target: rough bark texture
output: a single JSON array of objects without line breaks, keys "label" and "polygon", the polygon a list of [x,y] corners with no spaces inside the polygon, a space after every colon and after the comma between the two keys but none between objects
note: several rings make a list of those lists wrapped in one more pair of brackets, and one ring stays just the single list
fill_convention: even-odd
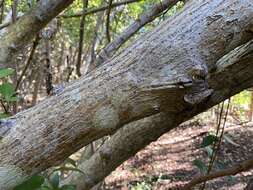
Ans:
[{"label": "rough bark texture", "polygon": [[77,190],[86,190],[90,189],[105,178],[109,174],[118,166],[124,161],[148,144],[152,141],[156,140],[159,136],[167,131],[174,126],[175,120],[174,122],[175,116],[167,116],[164,114],[158,114],[130,124],[125,126],[121,129],[116,132],[99,150],[95,152],[90,159],[80,164],[78,168],[82,170],[84,174],[77,172],[72,173],[63,183],[66,184],[74,184],[77,186]]},{"label": "rough bark texture", "polygon": [[[149,116],[165,111],[169,115],[182,115],[178,118],[189,118],[252,84],[252,73],[251,65],[230,65],[231,71],[223,70],[216,66],[217,60],[237,46],[249,40],[252,36],[250,29],[253,25],[253,2],[249,0],[195,0],[188,4],[181,13],[163,23],[158,27],[140,38],[116,57],[109,60],[106,65],[101,67],[65,88],[64,91],[42,102],[33,108],[18,114],[10,119],[1,121],[0,168],[0,189],[9,189],[23,180],[29,175],[39,172],[51,166],[59,164],[68,156],[85,145],[107,134],[111,134],[125,124]],[[225,76],[222,82],[218,81]],[[213,73],[209,77],[207,73]]]},{"label": "rough bark texture", "polygon": [[44,0],[38,2],[36,6],[30,12],[18,19],[18,21],[14,24],[9,27],[7,32],[1,37],[0,42],[0,68],[13,66],[10,64],[15,54],[31,41],[36,34],[51,20],[55,17],[63,10],[71,4],[74,0]]},{"label": "rough bark texture", "polygon": [[[128,124],[118,131],[89,159],[79,165],[78,168],[86,174],[84,175],[75,171],[62,183],[67,184],[75,184],[78,190],[84,190],[89,189],[101,181],[108,175],[118,166],[124,161],[146,146],[146,145],[155,140],[164,133],[175,127],[184,120],[186,120],[199,112],[204,111],[202,109],[198,110],[193,110],[193,112],[186,117],[184,112],[176,115],[168,114],[159,114]],[[225,69],[227,73],[231,72],[233,73],[240,72],[246,67],[248,69],[253,69],[253,59],[253,41],[250,42],[231,52],[218,61],[217,65],[218,71],[217,73],[219,77],[224,74]],[[231,82],[227,88],[231,88],[237,83]],[[215,101],[219,102],[225,97],[224,96],[218,96],[222,99],[217,98]],[[205,109],[215,104],[213,101],[211,104],[206,105]],[[227,92],[230,95],[236,93],[236,91]]]}]

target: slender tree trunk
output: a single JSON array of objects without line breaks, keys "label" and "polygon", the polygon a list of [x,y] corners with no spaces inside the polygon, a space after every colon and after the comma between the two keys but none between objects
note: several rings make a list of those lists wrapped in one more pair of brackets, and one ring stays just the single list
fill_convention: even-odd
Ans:
[{"label": "slender tree trunk", "polygon": [[93,40],[92,40],[90,60],[89,64],[87,64],[86,72],[87,72],[94,69],[95,68],[94,63],[96,56],[96,46],[98,38],[99,30],[102,24],[104,19],[103,20],[104,16],[104,12],[101,12],[97,14],[97,21],[94,33]]},{"label": "slender tree trunk", "polygon": [[15,21],[16,23],[17,17],[18,12],[17,11],[19,0],[13,0],[12,7],[12,20],[13,24]]},{"label": "slender tree trunk", "polygon": [[[85,20],[85,16],[83,15],[80,22],[79,40],[79,45],[77,61],[76,68],[76,73],[80,78],[81,74],[82,58],[83,51],[84,31]],[[88,4],[88,0],[83,0],[83,12],[85,12],[87,8]]]}]

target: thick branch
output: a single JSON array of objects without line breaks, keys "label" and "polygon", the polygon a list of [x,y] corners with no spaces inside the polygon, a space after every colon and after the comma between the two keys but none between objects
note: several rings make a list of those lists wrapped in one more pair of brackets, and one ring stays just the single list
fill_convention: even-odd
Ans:
[{"label": "thick branch", "polygon": [[17,22],[9,27],[7,32],[1,37],[0,42],[0,68],[10,66],[11,60],[19,50],[23,48],[27,43],[31,41],[35,36],[48,22],[59,14],[63,10],[71,4],[74,0],[44,0],[38,2],[37,5],[26,14],[20,18],[19,18]]},{"label": "thick branch", "polygon": [[[114,134],[92,157],[79,165],[78,168],[86,174],[84,175],[80,173],[74,172],[63,182],[67,184],[75,184],[78,190],[82,190],[89,189],[101,181],[122,163],[127,159],[136,153],[150,143],[155,140],[164,133],[169,131],[183,121],[204,110],[193,110],[186,118],[184,113],[182,113],[175,115],[168,113],[159,114],[128,124]],[[241,71],[241,67],[245,66],[249,69],[253,69],[253,41],[250,42],[231,52],[219,61],[217,65],[219,72],[216,73],[217,77],[211,77],[216,78],[226,73]],[[218,97],[220,98],[203,108],[206,109],[219,102],[224,98],[225,94]],[[200,177],[200,179],[193,180],[191,184],[193,187],[199,180],[206,179],[205,177]],[[226,97],[237,92],[227,92]]]},{"label": "thick branch", "polygon": [[[72,18],[77,17],[77,18],[82,16],[83,14],[84,16],[100,12],[108,9],[108,6],[101,6],[103,7],[93,8],[89,9],[84,12],[84,13],[82,12],[71,15],[65,15],[65,14],[57,16],[57,18]],[[112,4],[112,8],[120,6],[129,4],[134,3],[141,1],[143,0],[125,0],[127,1],[117,2]],[[7,22],[0,25],[0,30],[11,25],[12,22]],[[18,20],[21,17],[17,17]]]},{"label": "thick branch", "polygon": [[[204,110],[252,84],[252,69],[247,68],[244,75],[240,72],[232,73],[224,71],[227,77],[233,79],[231,84],[222,83],[216,84],[216,75],[207,76],[207,72],[215,71],[217,60],[237,46],[253,37],[247,32],[253,23],[253,4],[251,0],[242,1],[238,0],[198,0],[188,4],[182,12],[162,24],[136,41],[121,53],[96,70],[68,86],[61,92],[30,109],[20,113],[7,120],[2,120],[0,125],[2,140],[0,146],[0,189],[9,189],[30,175],[41,171],[53,165],[57,165],[76,150],[105,135],[113,133],[125,124],[165,111],[177,115],[181,114],[185,118],[190,118],[194,114]],[[209,88],[214,89],[212,94]]]},{"label": "thick branch", "polygon": [[144,147],[152,141],[156,140],[162,134],[174,127],[176,122],[174,121],[175,117],[173,115],[169,116],[165,114],[158,114],[127,125],[118,131],[108,140],[105,143],[99,150],[94,153],[90,159],[80,164],[78,168],[85,172],[83,173],[79,173],[75,172],[70,175],[63,183],[68,184],[74,184],[77,186],[77,190],[86,190],[90,189],[105,178],[109,174],[124,161]]}]

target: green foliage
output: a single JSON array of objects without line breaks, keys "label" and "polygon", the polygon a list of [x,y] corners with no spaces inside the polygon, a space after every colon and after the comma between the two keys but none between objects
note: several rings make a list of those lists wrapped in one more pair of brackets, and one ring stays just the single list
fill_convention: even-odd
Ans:
[{"label": "green foliage", "polygon": [[193,162],[194,165],[199,169],[202,174],[206,174],[208,170],[207,166],[206,165],[203,161],[199,159],[195,159]]},{"label": "green foliage", "polygon": [[203,138],[202,145],[200,146],[205,147],[206,147],[210,145],[211,145],[217,141],[218,141],[218,139],[215,135],[209,134],[209,135]]},{"label": "green foliage", "polygon": [[7,113],[0,113],[0,119],[4,119],[10,117],[11,115]]},{"label": "green foliage", "polygon": [[13,84],[6,82],[8,83],[2,83],[4,84],[0,85],[0,92],[2,100],[6,101],[7,102],[13,102],[17,101],[17,97],[15,95],[15,86],[14,88]]},{"label": "green foliage", "polygon": [[50,184],[52,185],[53,189],[57,189],[59,185],[60,180],[60,176],[58,172],[55,172],[50,178]]},{"label": "green foliage", "polygon": [[58,172],[54,172],[49,178],[39,175],[37,175],[33,176],[21,184],[15,187],[14,190],[76,190],[76,189],[75,185],[64,185],[60,187],[59,185],[60,180],[60,176]]},{"label": "green foliage", "polygon": [[233,110],[232,111],[240,118],[237,118],[243,121],[248,120],[248,116],[247,112],[251,103],[251,96],[252,92],[245,90],[234,96],[233,95],[232,102],[233,107],[232,105]]},{"label": "green foliage", "polygon": [[[208,158],[208,162],[210,163],[210,162],[213,157],[214,152],[213,148],[213,144],[219,140],[217,136],[210,134],[209,135],[203,138],[201,146],[203,149],[207,154]],[[199,170],[202,174],[207,174],[208,170],[208,166],[201,160],[200,159],[196,159],[193,161],[193,165],[195,165]],[[216,160],[218,161],[214,161],[213,166],[216,170],[221,170],[225,169],[225,163],[221,160]],[[238,146],[238,144],[233,141],[230,137],[224,134],[222,137],[225,141],[235,146]],[[230,176],[227,176],[228,180],[233,180],[234,178]]]},{"label": "green foliage", "polygon": [[240,106],[246,108],[249,104],[251,100],[251,92],[246,90],[234,96],[233,97],[232,101],[233,105],[238,106]]},{"label": "green foliage", "polygon": [[16,102],[18,99],[16,95],[15,88],[13,84],[9,82],[7,82],[10,75],[11,76],[14,72],[14,70],[10,68],[2,68],[4,69],[0,69],[0,77],[2,84],[1,82],[0,89],[0,99],[2,107],[4,111],[3,113],[0,113],[0,119],[5,118],[10,116],[8,108],[9,108],[11,103]]},{"label": "green foliage", "polygon": [[5,69],[0,69],[0,78],[4,78],[9,76],[13,74],[14,72],[14,70],[10,68],[3,68]]},{"label": "green foliage", "polygon": [[[60,185],[60,180],[61,180],[60,176],[60,172],[67,171],[76,171],[82,173],[84,173],[82,171],[75,167],[69,167],[64,166],[54,169],[52,173],[45,176],[40,175],[36,175],[25,181],[21,184],[15,187],[14,190],[76,190],[76,186],[74,185],[69,184],[61,186]],[[69,160],[65,162],[67,164],[71,162],[71,166],[72,165],[76,163],[71,159],[67,159]]]},{"label": "green foliage", "polygon": [[60,190],[76,190],[76,189],[75,185],[65,185],[61,187]]},{"label": "green foliage", "polygon": [[41,187],[42,184],[44,183],[45,179],[43,176],[35,175],[37,176],[32,176],[31,178],[24,182],[20,185],[14,188],[14,190],[36,190]]}]

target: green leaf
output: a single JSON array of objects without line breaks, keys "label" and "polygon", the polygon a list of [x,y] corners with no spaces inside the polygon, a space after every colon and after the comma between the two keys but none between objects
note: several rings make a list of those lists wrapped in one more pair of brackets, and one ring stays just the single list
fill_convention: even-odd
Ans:
[{"label": "green leaf", "polygon": [[15,94],[15,87],[10,83],[5,83],[1,85],[0,86],[0,93],[4,99],[6,101],[10,102],[14,100],[13,98],[16,96],[14,96]]},{"label": "green leaf", "polygon": [[12,115],[5,113],[0,113],[0,119],[4,119],[10,117]]},{"label": "green leaf", "polygon": [[29,179],[21,184],[15,187],[14,190],[35,190],[39,188],[44,182],[45,178],[42,176],[36,175],[34,176],[33,176]]},{"label": "green leaf", "polygon": [[209,158],[211,158],[213,153],[213,149],[209,146],[207,146],[204,148],[207,153]]},{"label": "green leaf", "polygon": [[65,185],[61,187],[60,190],[76,190],[76,186],[74,185]]},{"label": "green leaf", "polygon": [[52,190],[50,187],[46,186],[42,186],[42,188],[41,186],[39,190]]},{"label": "green leaf", "polygon": [[8,68],[3,68],[5,69],[0,69],[0,78],[2,78],[12,75],[14,73],[14,69]]},{"label": "green leaf", "polygon": [[53,188],[57,189],[59,186],[60,177],[58,172],[53,172],[55,173],[51,176],[50,180],[50,184],[54,187]]},{"label": "green leaf", "polygon": [[44,186],[39,189],[40,190],[50,190],[52,189],[46,186]]},{"label": "green leaf", "polygon": [[18,101],[18,97],[14,96],[10,97],[9,96],[6,100],[6,101],[11,102],[17,102]]},{"label": "green leaf", "polygon": [[240,146],[240,145],[236,143],[227,135],[223,135],[224,140],[229,143],[235,146]]},{"label": "green leaf", "polygon": [[198,159],[195,159],[193,162],[194,165],[199,169],[201,173],[206,174],[208,169],[207,168],[207,167],[204,162]]},{"label": "green leaf", "polygon": [[211,145],[215,142],[219,140],[218,139],[215,135],[209,135],[205,137],[204,136],[201,146],[204,147]]}]

